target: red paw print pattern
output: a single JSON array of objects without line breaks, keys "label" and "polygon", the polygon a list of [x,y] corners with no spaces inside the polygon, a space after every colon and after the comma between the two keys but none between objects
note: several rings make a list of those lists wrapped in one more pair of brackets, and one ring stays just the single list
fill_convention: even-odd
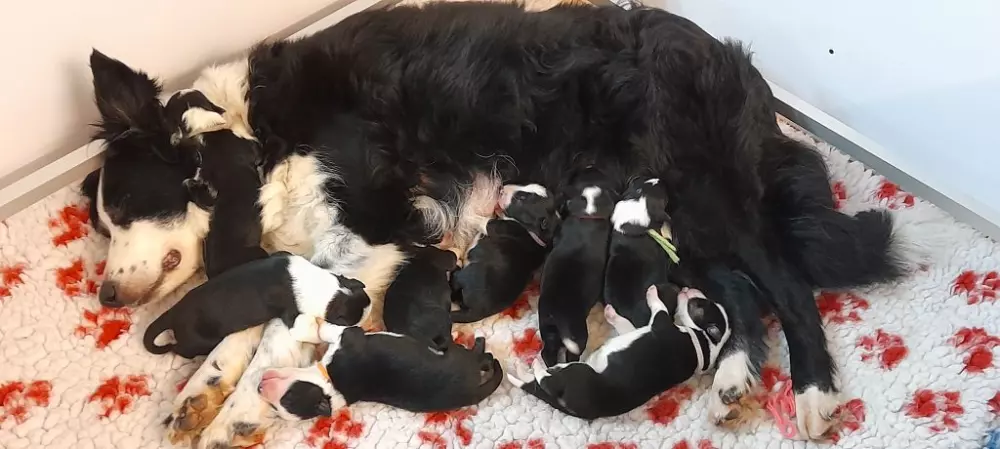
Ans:
[{"label": "red paw print pattern", "polygon": [[638,449],[638,444],[631,442],[601,442],[599,443],[593,443],[588,445],[586,449]]},{"label": "red paw print pattern", "polygon": [[898,185],[887,180],[883,179],[878,189],[875,194],[875,198],[880,202],[885,202],[888,208],[892,209],[896,209],[912,207],[916,201],[914,195],[901,190]]},{"label": "red paw print pattern", "polygon": [[[445,449],[452,446],[444,435],[449,428],[462,446],[467,446],[472,443],[473,432],[468,425],[472,417],[476,415],[476,410],[472,409],[462,409],[453,411],[428,413],[425,418],[424,428],[417,433],[421,441],[430,445],[435,449]],[[444,427],[446,431],[440,431],[435,429]]]},{"label": "red paw print pattern", "polygon": [[999,416],[1000,416],[1000,391],[998,391],[987,403],[991,412]]},{"label": "red paw print pattern", "polygon": [[985,328],[962,328],[950,339],[950,343],[960,350],[965,352],[966,356],[964,360],[965,365],[962,371],[974,374],[982,373],[993,365],[993,349],[1000,344],[1000,337],[994,336],[987,333]]},{"label": "red paw print pattern", "polygon": [[781,390],[785,382],[790,381],[790,376],[778,367],[773,365],[764,365],[761,370],[761,387],[755,395],[755,399],[761,403],[765,403],[773,396],[777,395]]},{"label": "red paw print pattern", "polygon": [[100,404],[102,410],[100,416],[107,419],[115,412],[122,414],[127,411],[138,398],[152,395],[148,387],[148,375],[129,375],[127,376],[114,376],[104,381],[88,398],[88,402],[96,402]]},{"label": "red paw print pattern", "polygon": [[877,358],[882,369],[887,370],[891,370],[898,366],[907,355],[908,351],[903,339],[900,335],[890,333],[878,328],[874,335],[864,336],[859,339],[856,346],[864,350],[861,359],[867,361]]},{"label": "red paw print pattern", "polygon": [[309,446],[324,449],[346,449],[360,438],[364,431],[364,423],[354,420],[349,409],[343,408],[330,417],[322,417],[316,420],[311,427],[305,440]]},{"label": "red paw print pattern", "polygon": [[664,425],[668,425],[679,416],[681,409],[685,403],[689,401],[693,395],[693,389],[687,385],[678,385],[655,397],[646,405],[646,411],[648,418],[657,424]]},{"label": "red paw print pattern", "polygon": [[866,419],[866,406],[863,400],[859,398],[855,398],[839,406],[834,413],[840,424],[840,431],[833,434],[831,438],[833,443],[837,443],[844,434],[860,430]]},{"label": "red paw print pattern", "polygon": [[842,208],[847,198],[847,194],[845,185],[843,181],[837,181],[831,185],[833,195],[834,207],[838,210]]},{"label": "red paw print pattern", "polygon": [[510,318],[516,320],[526,316],[531,310],[530,303],[530,299],[538,296],[540,287],[537,280],[532,280],[529,284],[517,299],[512,306],[500,313],[501,316]]},{"label": "red paw print pattern", "polygon": [[949,391],[937,392],[927,389],[922,389],[914,393],[912,401],[904,407],[907,417],[929,419],[931,424],[930,429],[935,432],[954,431],[959,427],[957,420],[965,411],[961,403],[961,394],[957,391]]},{"label": "red paw print pattern", "polygon": [[89,221],[89,205],[69,205],[64,207],[58,212],[56,216],[50,219],[48,224],[53,233],[52,244],[56,246],[64,246],[73,241],[78,240],[88,235],[90,229],[87,225]]},{"label": "red paw print pattern", "polygon": [[475,337],[473,333],[460,330],[453,333],[453,339],[456,344],[463,346],[470,350],[474,347]]},{"label": "red paw print pattern", "polygon": [[95,340],[96,349],[104,349],[114,341],[128,333],[132,325],[131,311],[124,308],[114,309],[101,306],[97,311],[84,310],[81,324],[76,327],[74,334],[79,337],[92,336]]},{"label": "red paw print pattern", "polygon": [[706,439],[702,439],[693,447],[687,440],[683,440],[676,443],[672,446],[672,449],[717,449],[710,440]]},{"label": "red paw print pattern", "polygon": [[546,449],[545,441],[539,438],[536,438],[525,441],[516,441],[502,442],[497,445],[495,449]]},{"label": "red paw print pattern", "polygon": [[29,417],[31,409],[35,407],[45,407],[49,405],[52,384],[48,381],[41,380],[28,383],[20,381],[12,381],[0,385],[0,425],[9,419],[13,419],[18,424],[22,423]]},{"label": "red paw print pattern", "polygon": [[19,285],[25,284],[22,277],[26,266],[23,264],[16,264],[14,265],[0,266],[0,302],[9,297],[12,296],[12,289]]},{"label": "red paw print pattern", "polygon": [[971,270],[965,270],[952,282],[952,294],[957,295],[965,295],[970,306],[982,302],[992,302],[996,301],[997,295],[998,282],[1000,282],[1000,273],[993,271],[981,274]]},{"label": "red paw print pattern", "polygon": [[77,297],[85,294],[90,295],[96,295],[100,281],[103,276],[105,267],[105,261],[101,261],[89,267],[81,258],[77,258],[70,265],[56,269],[56,285],[63,291],[67,297]]},{"label": "red paw print pattern", "polygon": [[870,305],[868,301],[855,294],[849,293],[821,292],[817,298],[817,306],[823,319],[830,323],[841,324],[851,322],[858,322],[862,321],[860,314],[861,311],[868,310]]},{"label": "red paw print pattern", "polygon": [[538,330],[533,328],[524,329],[521,336],[514,335],[512,343],[512,351],[514,355],[526,363],[530,363],[540,352],[543,346]]}]

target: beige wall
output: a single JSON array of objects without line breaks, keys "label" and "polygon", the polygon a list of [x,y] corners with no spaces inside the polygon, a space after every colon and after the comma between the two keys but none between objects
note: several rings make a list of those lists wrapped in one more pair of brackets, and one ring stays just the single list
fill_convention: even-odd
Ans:
[{"label": "beige wall", "polygon": [[48,162],[86,143],[90,124],[97,118],[93,104],[88,58],[92,47],[167,81],[167,87],[173,87],[170,82],[183,81],[205,64],[234,54],[257,41],[293,25],[335,1],[331,0],[141,0],[41,1],[12,2],[4,7],[0,20],[0,41],[3,45],[0,87],[0,187],[37,165]]}]

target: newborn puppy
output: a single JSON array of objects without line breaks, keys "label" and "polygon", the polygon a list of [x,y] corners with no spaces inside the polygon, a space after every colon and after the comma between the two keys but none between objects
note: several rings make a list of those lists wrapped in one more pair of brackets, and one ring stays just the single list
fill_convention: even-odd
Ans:
[{"label": "newborn puppy", "polygon": [[[262,231],[258,199],[261,180],[257,167],[260,151],[258,142],[240,137],[230,131],[222,128],[227,124],[223,116],[225,111],[212,103],[200,92],[195,90],[184,90],[172,95],[165,105],[165,117],[177,130],[171,138],[177,145],[190,146],[199,167],[194,177],[184,181],[193,202],[212,213],[211,218],[212,223],[203,245],[203,257],[206,275],[210,279],[231,268],[253,260],[267,258],[267,252],[260,247]],[[212,151],[200,151],[210,147]]]},{"label": "newborn puppy", "polygon": [[605,307],[605,318],[621,333],[609,340],[587,357],[586,361],[561,364],[546,369],[537,359],[533,365],[534,379],[530,375],[508,376],[511,383],[566,414],[588,420],[619,415],[630,411],[640,406],[656,395],[711,367],[730,334],[728,318],[724,309],[718,304],[708,300],[697,290],[683,290],[677,296],[676,314],[671,314],[660,298],[656,286],[650,286],[646,294],[647,306],[652,310],[651,319],[645,326],[635,329],[609,305]]},{"label": "newborn puppy", "polygon": [[466,265],[452,276],[453,300],[459,309],[452,312],[452,321],[460,323],[470,323],[492,316],[510,307],[516,300],[530,281],[533,274],[543,263],[555,224],[554,202],[547,190],[538,184],[504,186],[498,206],[500,217],[489,221],[486,230],[469,251]]},{"label": "newborn puppy", "polygon": [[[267,322],[273,318],[281,318],[297,339],[305,338],[295,324],[300,314],[324,318],[328,321],[343,324],[356,324],[363,320],[371,303],[360,281],[333,274],[310,263],[301,257],[281,252],[264,259],[256,260],[225,272],[190,291],[175,305],[151,323],[145,333],[143,342],[147,350],[156,355],[171,351],[187,359],[208,354],[221,340],[230,334]],[[176,344],[157,345],[154,339],[166,330],[172,330]]]},{"label": "newborn puppy", "polygon": [[414,247],[408,250],[410,257],[403,265],[385,292],[383,310],[383,320],[387,331],[408,335],[439,351],[447,350],[452,343],[451,298],[451,289],[449,283],[450,272],[456,268],[457,258],[454,253],[429,246],[423,247]]},{"label": "newborn puppy", "polygon": [[613,306],[616,312],[637,327],[650,321],[650,310],[645,299],[646,286],[666,284],[674,264],[666,252],[649,234],[649,229],[658,232],[668,224],[669,218],[666,212],[667,195],[658,178],[642,177],[630,182],[621,199],[616,203],[611,218],[612,228],[607,266],[605,272],[603,297],[605,304]]},{"label": "newborn puppy", "polygon": [[431,412],[452,410],[476,404],[492,394],[502,381],[503,372],[498,361],[490,354],[485,352],[485,339],[477,338],[472,351],[455,344],[442,354],[433,352],[422,343],[407,336],[383,332],[366,334],[359,328],[322,323],[318,332],[321,340],[329,342],[329,347],[319,363],[311,367],[274,369],[265,372],[260,383],[260,395],[277,410],[279,415],[288,420],[301,420],[329,414],[341,407],[358,402],[375,402],[414,412]]},{"label": "newborn puppy", "polygon": [[563,206],[563,220],[555,237],[553,247],[544,265],[540,282],[539,313],[539,329],[543,343],[541,356],[546,365],[550,366],[562,361],[577,361],[588,340],[586,319],[592,307],[600,298],[603,291],[604,273],[608,252],[607,246],[611,227],[609,220],[614,204],[612,193],[603,177],[596,169],[588,168],[575,177],[566,194],[568,199]]}]

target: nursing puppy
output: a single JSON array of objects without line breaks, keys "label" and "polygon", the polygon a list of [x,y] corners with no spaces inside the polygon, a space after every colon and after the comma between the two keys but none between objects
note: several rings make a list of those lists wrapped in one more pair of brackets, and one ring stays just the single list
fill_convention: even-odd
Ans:
[{"label": "nursing puppy", "polygon": [[[257,164],[260,157],[260,145],[255,141],[239,137],[230,130],[222,129],[226,123],[223,115],[226,111],[211,103],[200,91],[184,90],[172,95],[164,107],[167,120],[176,129],[170,138],[175,144],[193,153],[197,168],[193,177],[185,180],[184,184],[193,202],[203,209],[211,211],[211,224],[202,249],[206,276],[210,279],[229,269],[250,261],[266,258],[269,254],[261,248],[262,227],[260,218],[261,210],[257,200],[262,183]],[[209,147],[212,151],[200,151]]]},{"label": "nursing puppy", "polygon": [[365,334],[361,328],[321,323],[318,332],[320,339],[330,344],[319,364],[306,368],[271,369],[265,372],[260,383],[260,395],[277,410],[279,415],[288,420],[310,419],[317,416],[328,415],[338,408],[358,402],[375,402],[414,412],[430,412],[452,410],[476,404],[492,394],[502,381],[503,373],[499,361],[485,351],[485,339],[478,337],[472,350],[454,344],[442,354],[433,351],[409,336],[383,332]]},{"label": "nursing puppy", "polygon": [[[245,264],[225,272],[190,291],[175,305],[151,323],[145,333],[143,342],[147,350],[156,355],[171,351],[187,359],[207,354],[227,335],[267,322],[273,318],[281,318],[297,338],[303,338],[295,323],[300,314],[324,318],[331,322],[343,324],[356,324],[363,320],[371,304],[361,282],[331,273],[313,265],[301,257],[282,252]],[[172,330],[175,343],[157,346],[154,339],[166,330]]]},{"label": "nursing puppy", "polygon": [[424,247],[413,247],[407,251],[411,256],[400,269],[384,294],[383,319],[387,331],[410,336],[436,350],[443,351],[449,348],[452,342],[451,299],[451,288],[449,284],[450,272],[455,269],[457,262],[455,253],[430,246]]},{"label": "nursing puppy", "polygon": [[534,379],[526,375],[508,376],[511,383],[566,414],[588,420],[619,415],[630,411],[640,406],[656,395],[711,367],[730,334],[727,314],[720,305],[708,300],[697,290],[683,289],[677,296],[676,312],[672,314],[661,299],[656,286],[650,286],[646,294],[647,305],[653,311],[650,320],[645,326],[635,329],[609,305],[605,307],[605,318],[621,333],[610,339],[587,357],[586,361],[561,364],[546,369],[537,359],[533,365]]},{"label": "nursing puppy", "polygon": [[567,199],[562,206],[562,221],[553,243],[553,247],[544,265],[540,284],[539,311],[539,329],[543,343],[541,355],[547,367],[563,361],[577,361],[587,343],[588,335],[586,320],[590,310],[599,299],[603,291],[604,273],[608,252],[608,243],[611,227],[609,219],[614,206],[612,193],[604,178],[596,169],[589,168],[577,175],[565,194]]},{"label": "nursing puppy", "polygon": [[666,211],[667,195],[658,178],[641,177],[631,181],[615,206],[611,217],[612,231],[610,240],[608,261],[605,273],[603,299],[605,304],[613,306],[616,312],[637,327],[649,322],[651,313],[645,298],[646,288],[651,285],[663,285],[672,280],[669,275],[675,265],[665,251],[647,232],[651,230],[658,232],[670,223]]},{"label": "nursing puppy", "polygon": [[453,300],[459,308],[451,314],[453,322],[462,323],[474,322],[496,314],[510,307],[517,299],[530,281],[534,273],[544,262],[556,223],[553,198],[543,186],[536,184],[504,186],[498,205],[499,217],[488,221],[486,230],[469,251],[466,265],[452,276]]}]

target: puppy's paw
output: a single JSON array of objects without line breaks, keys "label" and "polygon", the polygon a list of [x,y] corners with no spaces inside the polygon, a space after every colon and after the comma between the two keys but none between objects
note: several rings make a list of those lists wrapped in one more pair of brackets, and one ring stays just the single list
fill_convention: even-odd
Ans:
[{"label": "puppy's paw", "polygon": [[220,409],[226,398],[232,391],[232,387],[222,382],[221,376],[210,377],[207,383],[192,386],[193,378],[178,396],[179,403],[169,417],[164,421],[167,425],[167,438],[173,444],[177,445],[181,444],[188,445],[199,436],[218,414]]},{"label": "puppy's paw", "polygon": [[824,440],[829,438],[836,429],[834,415],[840,404],[839,394],[835,391],[822,391],[818,386],[810,386],[801,393],[796,394],[795,398],[796,408],[796,421],[799,439],[808,440]]},{"label": "puppy's paw", "polygon": [[751,396],[750,392],[756,377],[750,372],[749,361],[745,352],[737,351],[720,361],[709,396],[709,419],[717,425],[730,428],[737,427],[753,418],[754,412],[759,406]]},{"label": "puppy's paw", "polygon": [[299,314],[296,317],[291,328],[289,329],[289,333],[294,340],[305,343],[317,344],[321,342],[320,335],[320,329],[326,321],[322,318],[304,314]]}]

